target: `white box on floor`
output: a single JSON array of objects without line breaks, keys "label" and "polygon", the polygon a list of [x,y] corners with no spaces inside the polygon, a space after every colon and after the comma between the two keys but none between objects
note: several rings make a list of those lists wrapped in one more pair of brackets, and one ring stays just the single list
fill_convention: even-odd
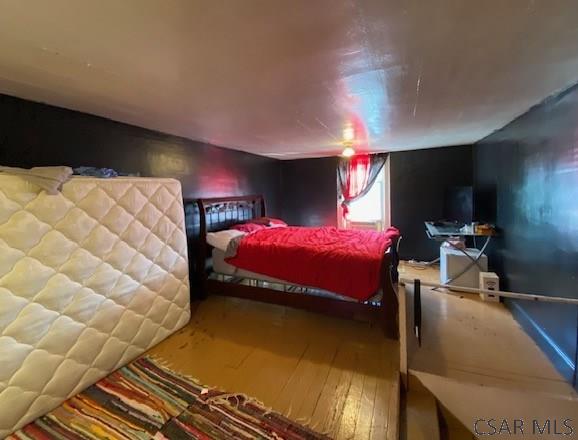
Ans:
[{"label": "white box on floor", "polygon": [[[447,284],[447,282],[458,275],[472,264],[472,260],[468,256],[474,259],[478,256],[479,250],[475,249],[466,249],[463,251],[450,247],[441,246],[440,249],[440,280],[442,284]],[[482,255],[476,264],[471,267],[464,273],[450,283],[452,286],[463,287],[478,288],[479,284],[479,273],[487,271],[487,255]],[[467,256],[463,253],[466,252]]]},{"label": "white box on floor", "polygon": [[[490,272],[481,272],[479,275],[479,288],[486,290],[492,290],[499,291],[499,278],[496,273]],[[499,302],[500,298],[499,295],[485,294],[480,293],[480,296],[484,301]]]}]

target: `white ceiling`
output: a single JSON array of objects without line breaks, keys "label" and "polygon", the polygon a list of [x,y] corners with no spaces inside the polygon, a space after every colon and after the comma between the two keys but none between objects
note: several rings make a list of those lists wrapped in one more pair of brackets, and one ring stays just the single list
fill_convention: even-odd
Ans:
[{"label": "white ceiling", "polygon": [[552,93],[578,81],[578,0],[75,0],[0,0],[0,92],[85,112],[218,145],[281,158],[334,155],[339,152],[343,127],[350,122],[356,127],[358,149],[389,151],[472,143],[498,129]]}]

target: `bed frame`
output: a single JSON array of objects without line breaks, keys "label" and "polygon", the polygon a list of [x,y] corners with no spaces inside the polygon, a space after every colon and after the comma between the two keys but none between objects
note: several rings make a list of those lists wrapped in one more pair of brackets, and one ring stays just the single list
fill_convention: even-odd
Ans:
[{"label": "bed frame", "polygon": [[276,304],[346,318],[359,318],[375,320],[380,323],[387,338],[398,339],[398,301],[395,286],[398,278],[397,265],[398,267],[397,241],[383,254],[381,286],[383,293],[382,299],[379,303],[367,302],[356,302],[299,293],[289,293],[259,286],[225,282],[209,278],[208,260],[211,256],[212,247],[206,243],[206,233],[227,229],[233,225],[266,215],[265,198],[260,195],[185,200],[185,206],[189,215],[198,216],[198,219],[186,219],[189,224],[194,225],[197,233],[190,254],[195,261],[197,284],[203,294],[217,294]]}]

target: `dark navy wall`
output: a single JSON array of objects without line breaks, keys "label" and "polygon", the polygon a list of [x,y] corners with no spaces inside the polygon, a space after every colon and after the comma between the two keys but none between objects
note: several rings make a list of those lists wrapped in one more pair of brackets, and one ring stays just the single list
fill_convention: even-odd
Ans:
[{"label": "dark navy wall", "polygon": [[439,256],[439,244],[426,237],[424,222],[430,220],[439,220],[443,218],[445,194],[447,188],[457,186],[472,186],[472,146],[449,147],[390,153],[390,182],[391,214],[392,224],[400,229],[403,236],[400,248],[400,256],[404,259],[414,259],[424,261],[430,261]]},{"label": "dark navy wall", "polygon": [[[548,100],[474,146],[475,177],[476,187],[489,196],[481,208],[490,221],[493,217],[501,233],[490,250],[490,263],[501,276],[503,287],[509,290],[557,296],[578,297],[578,87],[574,87],[561,95]],[[578,307],[519,301],[509,303],[514,314],[567,378],[576,384],[576,365],[578,338]]]},{"label": "dark navy wall", "polygon": [[90,115],[0,95],[0,165],[25,167],[55,165],[110,167],[121,171],[156,177],[174,177],[182,182],[184,196],[189,198],[255,194],[265,194],[270,214],[279,214],[278,195],[280,182],[279,171],[279,161],[164,134]]},{"label": "dark navy wall", "polygon": [[281,193],[279,197],[282,202],[282,218],[291,225],[314,226],[324,225],[331,226],[337,226],[337,177],[336,173],[338,161],[337,157],[322,158],[281,161]]},{"label": "dark navy wall", "polygon": [[[445,191],[450,186],[472,186],[472,145],[390,153],[390,187],[392,224],[400,229],[403,235],[400,251],[401,256],[406,259],[431,260],[439,256],[439,244],[428,239],[425,233],[424,221],[442,219]],[[337,225],[337,182],[336,171],[338,160],[337,156],[327,158],[293,160],[281,162],[281,192],[279,198],[282,203],[282,217],[291,224],[308,226],[325,225]]]}]

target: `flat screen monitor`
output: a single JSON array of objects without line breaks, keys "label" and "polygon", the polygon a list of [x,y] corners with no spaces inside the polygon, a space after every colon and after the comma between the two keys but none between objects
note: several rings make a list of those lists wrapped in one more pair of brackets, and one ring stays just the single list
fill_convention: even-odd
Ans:
[{"label": "flat screen monitor", "polygon": [[444,220],[451,221],[456,221],[460,223],[471,223],[473,220],[473,186],[457,186],[447,188],[445,192],[444,209]]}]

